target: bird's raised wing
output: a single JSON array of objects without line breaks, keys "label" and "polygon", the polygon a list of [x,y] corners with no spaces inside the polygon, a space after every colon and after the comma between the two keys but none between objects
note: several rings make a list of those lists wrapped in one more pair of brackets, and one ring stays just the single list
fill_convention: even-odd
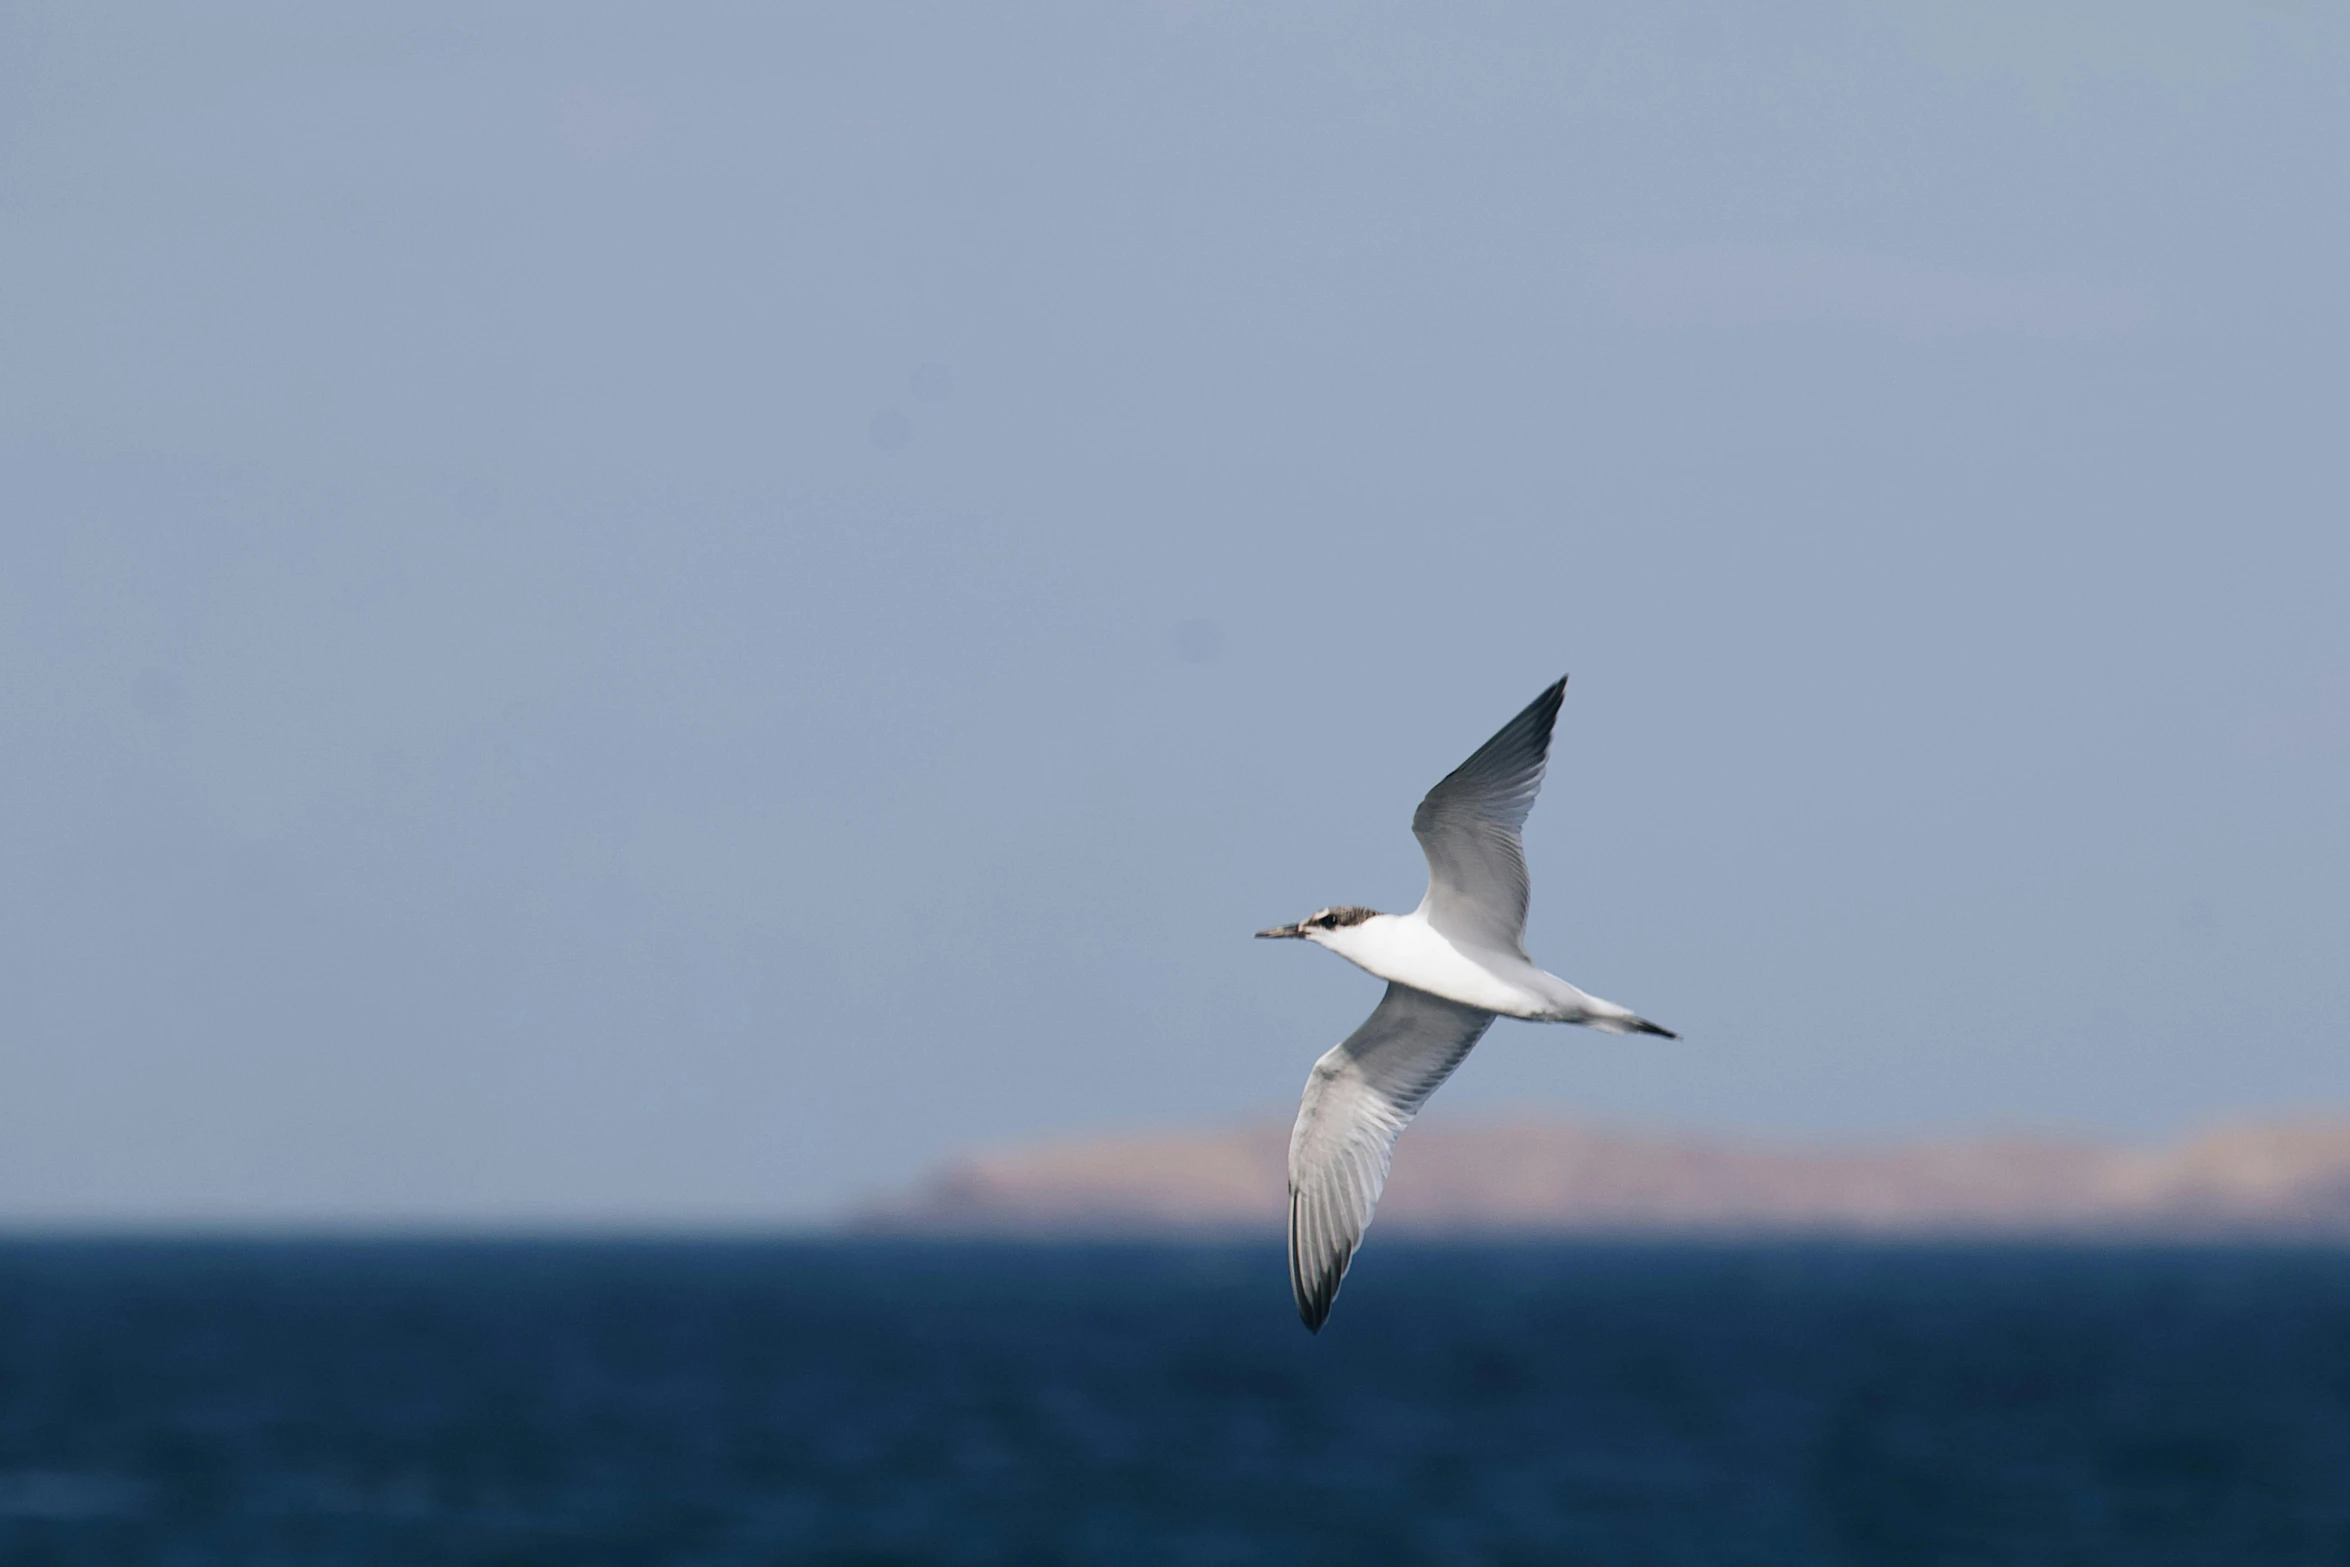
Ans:
[{"label": "bird's raised wing", "polygon": [[1425,795],[1414,816],[1413,827],[1430,867],[1430,884],[1421,910],[1431,926],[1453,941],[1502,953],[1520,953],[1530,891],[1522,846],[1522,828],[1543,780],[1549,744],[1567,680],[1562,677]]},{"label": "bird's raised wing", "polygon": [[1310,1072],[1289,1147],[1289,1263],[1297,1309],[1308,1330],[1319,1332],[1382,1191],[1396,1137],[1489,1027],[1495,1015],[1391,982],[1381,1002],[1356,1031],[1321,1057]]}]

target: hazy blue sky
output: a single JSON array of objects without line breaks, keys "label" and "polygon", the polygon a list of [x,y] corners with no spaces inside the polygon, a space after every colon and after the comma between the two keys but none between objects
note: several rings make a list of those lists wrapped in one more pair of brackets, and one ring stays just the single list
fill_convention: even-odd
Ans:
[{"label": "hazy blue sky", "polygon": [[1444,1094],[1448,1107],[1847,1138],[2012,1126],[2154,1137],[2231,1114],[2350,1111],[2350,13],[2337,6],[1837,5],[137,6],[0,8],[0,1218],[810,1220],[970,1145],[1289,1116],[1309,1062],[1369,1009],[1379,985],[1331,956],[1248,936],[1333,901],[1409,908],[1425,874],[1407,824],[1419,793],[1562,670],[1574,675],[1531,839],[1534,955],[1687,1034],[1679,1045],[1502,1024]]}]

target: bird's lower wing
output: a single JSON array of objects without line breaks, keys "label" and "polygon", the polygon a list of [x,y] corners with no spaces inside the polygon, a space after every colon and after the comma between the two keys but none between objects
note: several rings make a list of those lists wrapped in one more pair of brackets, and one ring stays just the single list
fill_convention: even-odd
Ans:
[{"label": "bird's lower wing", "polygon": [[1289,1259],[1294,1298],[1305,1326],[1319,1332],[1383,1188],[1396,1138],[1438,1086],[1448,1077],[1491,1024],[1495,1015],[1392,982],[1377,1008],[1354,1033],[1319,1059],[1308,1078],[1289,1148]]}]

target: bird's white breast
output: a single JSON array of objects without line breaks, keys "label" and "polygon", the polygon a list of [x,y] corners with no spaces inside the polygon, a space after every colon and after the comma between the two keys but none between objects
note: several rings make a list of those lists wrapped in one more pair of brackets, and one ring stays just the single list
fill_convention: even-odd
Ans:
[{"label": "bird's white breast", "polygon": [[1516,954],[1491,953],[1458,947],[1417,915],[1382,915],[1351,926],[1309,933],[1312,939],[1375,975],[1461,1004],[1509,1016],[1537,1020],[1555,1020],[1581,994]]}]

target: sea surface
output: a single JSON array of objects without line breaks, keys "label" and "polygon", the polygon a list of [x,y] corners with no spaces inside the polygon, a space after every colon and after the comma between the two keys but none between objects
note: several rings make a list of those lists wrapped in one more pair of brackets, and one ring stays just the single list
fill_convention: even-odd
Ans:
[{"label": "sea surface", "polygon": [[1384,1236],[1365,1254],[1319,1339],[1294,1321],[1273,1246],[642,1243],[17,1242],[0,1245],[0,1564],[1051,1563],[2167,1564],[2350,1563],[2350,1251],[1424,1245]]}]

